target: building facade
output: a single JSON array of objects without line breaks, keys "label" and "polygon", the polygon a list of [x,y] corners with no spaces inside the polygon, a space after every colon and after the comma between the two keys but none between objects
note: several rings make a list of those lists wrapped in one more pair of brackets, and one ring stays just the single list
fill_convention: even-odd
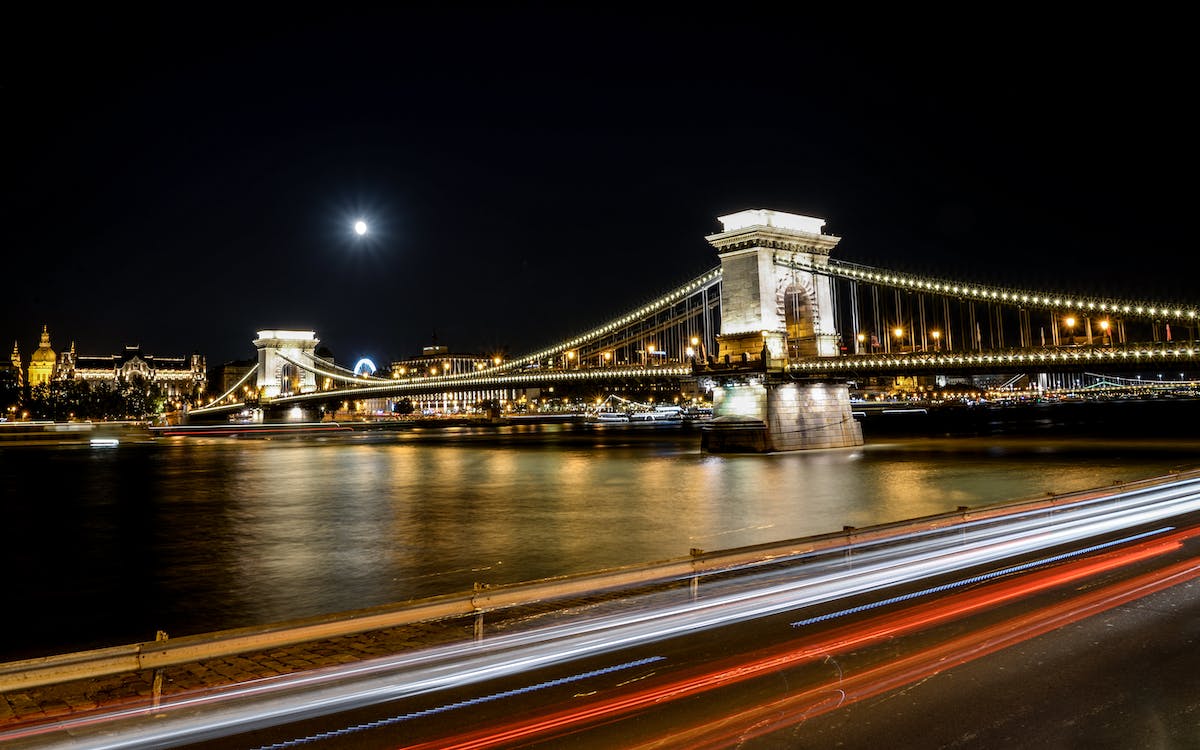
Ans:
[{"label": "building facade", "polygon": [[446,346],[424,346],[421,354],[404,360],[393,361],[390,366],[392,376],[398,378],[437,375],[462,374],[484,369],[492,364],[492,360],[485,356],[470,354],[451,354]]},{"label": "building facade", "polygon": [[69,350],[63,353],[57,366],[57,377],[66,380],[80,380],[90,383],[127,383],[137,379],[158,387],[166,396],[174,398],[190,398],[199,396],[206,391],[207,379],[205,358],[198,353],[185,357],[163,357],[142,353],[140,346],[126,346],[123,353],[110,355],[77,355],[73,342]]},{"label": "building facade", "polygon": [[[500,364],[497,360],[478,354],[451,353],[446,346],[424,346],[420,355],[392,362],[390,366],[391,377],[398,379],[414,379],[476,372]],[[485,389],[481,390],[456,390],[443,392],[437,391],[415,395],[409,399],[418,413],[427,415],[438,414],[447,415],[473,412],[487,402],[502,402],[513,398],[512,389]],[[394,402],[387,410],[394,409]]]}]

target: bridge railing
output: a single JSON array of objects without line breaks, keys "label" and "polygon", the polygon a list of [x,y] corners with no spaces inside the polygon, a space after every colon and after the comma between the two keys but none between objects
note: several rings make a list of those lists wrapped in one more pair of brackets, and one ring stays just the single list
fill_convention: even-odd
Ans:
[{"label": "bridge railing", "polygon": [[1057,368],[1067,366],[1136,366],[1172,363],[1200,363],[1200,348],[1194,345],[1156,345],[1124,347],[1067,347],[1028,349],[1014,349],[974,352],[922,352],[854,355],[832,358],[814,358],[789,363],[788,369],[795,372],[841,372],[877,370],[896,371],[965,370],[986,371],[1001,368],[1021,367],[1036,371],[1040,368]]}]

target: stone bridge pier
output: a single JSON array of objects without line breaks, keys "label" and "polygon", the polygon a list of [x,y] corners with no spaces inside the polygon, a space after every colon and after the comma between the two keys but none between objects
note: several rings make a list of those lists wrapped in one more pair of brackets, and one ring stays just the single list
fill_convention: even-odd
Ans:
[{"label": "stone bridge pier", "polygon": [[[719,218],[724,231],[705,238],[717,250],[722,264],[721,331],[717,337],[719,352],[715,360],[695,365],[696,375],[708,382],[713,392],[714,418],[702,436],[702,449],[712,452],[765,452],[858,446],[863,443],[861,427],[852,416],[846,382],[793,379],[785,369],[789,357],[840,356],[831,276],[795,267],[821,269],[840,238],[822,233],[824,219],[754,208]],[[777,264],[777,259],[791,263],[787,266]]]}]

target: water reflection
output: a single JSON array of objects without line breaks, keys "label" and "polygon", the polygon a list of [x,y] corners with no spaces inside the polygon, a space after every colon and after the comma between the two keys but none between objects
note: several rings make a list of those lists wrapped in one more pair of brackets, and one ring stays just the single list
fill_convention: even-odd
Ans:
[{"label": "water reflection", "polygon": [[421,432],[320,441],[216,440],[180,441],[96,452],[85,449],[35,449],[0,452],[0,485],[9,489],[9,520],[2,559],[6,570],[18,572],[7,598],[12,611],[31,612],[7,658],[63,649],[147,639],[160,627],[174,635],[255,624],[469,589],[474,582],[505,583],[687,555],[689,548],[714,550],[863,526],[1007,500],[1086,488],[1161,473],[1198,462],[1194,445],[992,437],[878,442],[856,449],[764,456],[701,455],[695,436],[677,432],[642,434],[522,427],[507,431]]}]

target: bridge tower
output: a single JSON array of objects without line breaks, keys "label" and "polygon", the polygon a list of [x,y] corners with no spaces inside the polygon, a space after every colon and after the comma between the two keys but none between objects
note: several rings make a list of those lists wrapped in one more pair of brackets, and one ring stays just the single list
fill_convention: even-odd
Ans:
[{"label": "bridge tower", "polygon": [[314,331],[280,330],[262,330],[257,332],[258,338],[253,342],[258,352],[257,385],[260,397],[269,399],[283,395],[304,393],[318,390],[314,374],[308,369],[296,366],[293,362],[307,363],[314,355],[314,350],[319,342]]},{"label": "bridge tower", "polygon": [[714,419],[703,437],[704,448],[712,452],[751,451],[767,452],[862,445],[861,426],[852,417],[846,383],[821,380],[803,381],[792,378],[785,370],[789,357],[839,356],[832,277],[818,273],[841,238],[823,233],[824,219],[764,209],[753,209],[719,217],[724,231],[705,237],[718,253],[722,263],[721,331],[717,338],[720,351],[716,361],[697,366],[697,375],[711,380],[714,397]]}]

